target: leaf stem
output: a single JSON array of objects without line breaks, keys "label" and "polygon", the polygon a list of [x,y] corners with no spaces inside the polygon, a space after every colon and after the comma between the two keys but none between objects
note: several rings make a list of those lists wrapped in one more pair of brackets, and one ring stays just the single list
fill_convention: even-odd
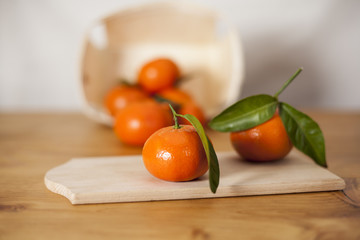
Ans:
[{"label": "leaf stem", "polygon": [[181,128],[178,122],[177,115],[178,117],[178,115],[173,108],[171,104],[169,104],[169,106],[172,112],[174,121],[174,129],[178,129]]},{"label": "leaf stem", "polygon": [[302,67],[300,68],[299,68],[293,76],[285,82],[281,88],[274,96],[276,99],[286,88],[300,73],[303,69]]}]

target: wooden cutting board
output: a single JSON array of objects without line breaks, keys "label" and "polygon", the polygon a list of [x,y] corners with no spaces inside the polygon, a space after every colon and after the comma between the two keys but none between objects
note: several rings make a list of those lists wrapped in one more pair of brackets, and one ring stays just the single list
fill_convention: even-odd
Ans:
[{"label": "wooden cutting board", "polygon": [[45,176],[45,183],[48,189],[69,199],[72,204],[149,201],[222,197],[292,193],[343,190],[346,182],[326,169],[319,166],[300,152],[293,150],[286,158],[280,161],[269,163],[251,163],[243,161],[233,152],[218,153],[220,168],[220,185],[215,195],[210,191],[207,174],[199,179],[188,182],[168,182],[160,180],[150,175],[143,165],[141,156],[76,158],[48,171]]}]

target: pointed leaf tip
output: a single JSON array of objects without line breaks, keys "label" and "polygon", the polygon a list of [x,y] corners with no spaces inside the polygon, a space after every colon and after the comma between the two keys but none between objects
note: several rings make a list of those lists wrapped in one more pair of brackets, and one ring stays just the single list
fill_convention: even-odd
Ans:
[{"label": "pointed leaf tip", "polygon": [[327,168],[325,152],[325,142],[322,131],[317,123],[305,114],[297,110],[288,104],[282,102],[279,106],[280,111],[280,115],[285,127],[288,134],[294,146],[302,152],[314,160],[317,164]]},{"label": "pointed leaf tip", "polygon": [[209,167],[209,183],[211,191],[215,194],[219,185],[220,177],[220,173],[218,159],[215,151],[213,146],[211,142],[207,136],[200,122],[195,116],[188,114],[184,115],[178,115],[184,118],[190,122],[197,132],[200,138],[206,154]]}]

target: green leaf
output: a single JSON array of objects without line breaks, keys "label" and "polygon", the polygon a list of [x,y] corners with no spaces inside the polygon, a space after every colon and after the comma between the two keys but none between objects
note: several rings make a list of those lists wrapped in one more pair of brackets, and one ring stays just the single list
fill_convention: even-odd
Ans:
[{"label": "green leaf", "polygon": [[288,104],[284,103],[280,103],[279,109],[281,118],[283,122],[287,132],[294,146],[302,152],[307,155],[311,158],[318,164],[322,166],[327,167],[325,154],[325,144],[323,135],[321,130],[317,123],[305,114],[297,110]]},{"label": "green leaf", "polygon": [[209,122],[209,125],[212,129],[223,132],[227,132],[242,131],[256,126],[265,122],[271,118],[275,113],[278,102],[276,98],[269,95],[263,94],[248,97],[237,102],[226,109]]},{"label": "green leaf", "polygon": [[197,118],[192,115],[188,114],[184,115],[177,114],[177,116],[183,117],[191,123],[197,132],[201,140],[207,157],[209,168],[209,180],[210,188],[213,193],[216,193],[219,184],[220,174],[218,159],[215,151],[213,146],[211,142],[207,136],[201,124]]},{"label": "green leaf", "polygon": [[218,159],[214,148],[211,142],[207,136],[208,146],[209,144],[210,159],[208,159],[209,166],[209,180],[211,191],[214,193],[216,193],[217,188],[218,188],[220,176],[220,172]]}]

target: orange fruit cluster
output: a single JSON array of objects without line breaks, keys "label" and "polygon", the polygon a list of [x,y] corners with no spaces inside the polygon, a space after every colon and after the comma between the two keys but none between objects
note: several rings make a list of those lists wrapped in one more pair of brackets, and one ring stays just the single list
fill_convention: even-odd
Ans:
[{"label": "orange fruit cluster", "polygon": [[[107,93],[104,100],[104,104],[109,113],[114,117],[114,130],[117,137],[125,144],[137,146],[143,146],[146,140],[158,129],[172,125],[172,115],[168,105],[169,103],[174,104],[180,114],[191,114],[198,118],[201,123],[205,124],[206,120],[203,111],[189,94],[175,86],[181,75],[178,66],[172,60],[165,58],[158,58],[147,63],[140,69],[135,85],[124,84],[113,87]],[[180,123],[187,124],[184,120],[179,119]]]}]

